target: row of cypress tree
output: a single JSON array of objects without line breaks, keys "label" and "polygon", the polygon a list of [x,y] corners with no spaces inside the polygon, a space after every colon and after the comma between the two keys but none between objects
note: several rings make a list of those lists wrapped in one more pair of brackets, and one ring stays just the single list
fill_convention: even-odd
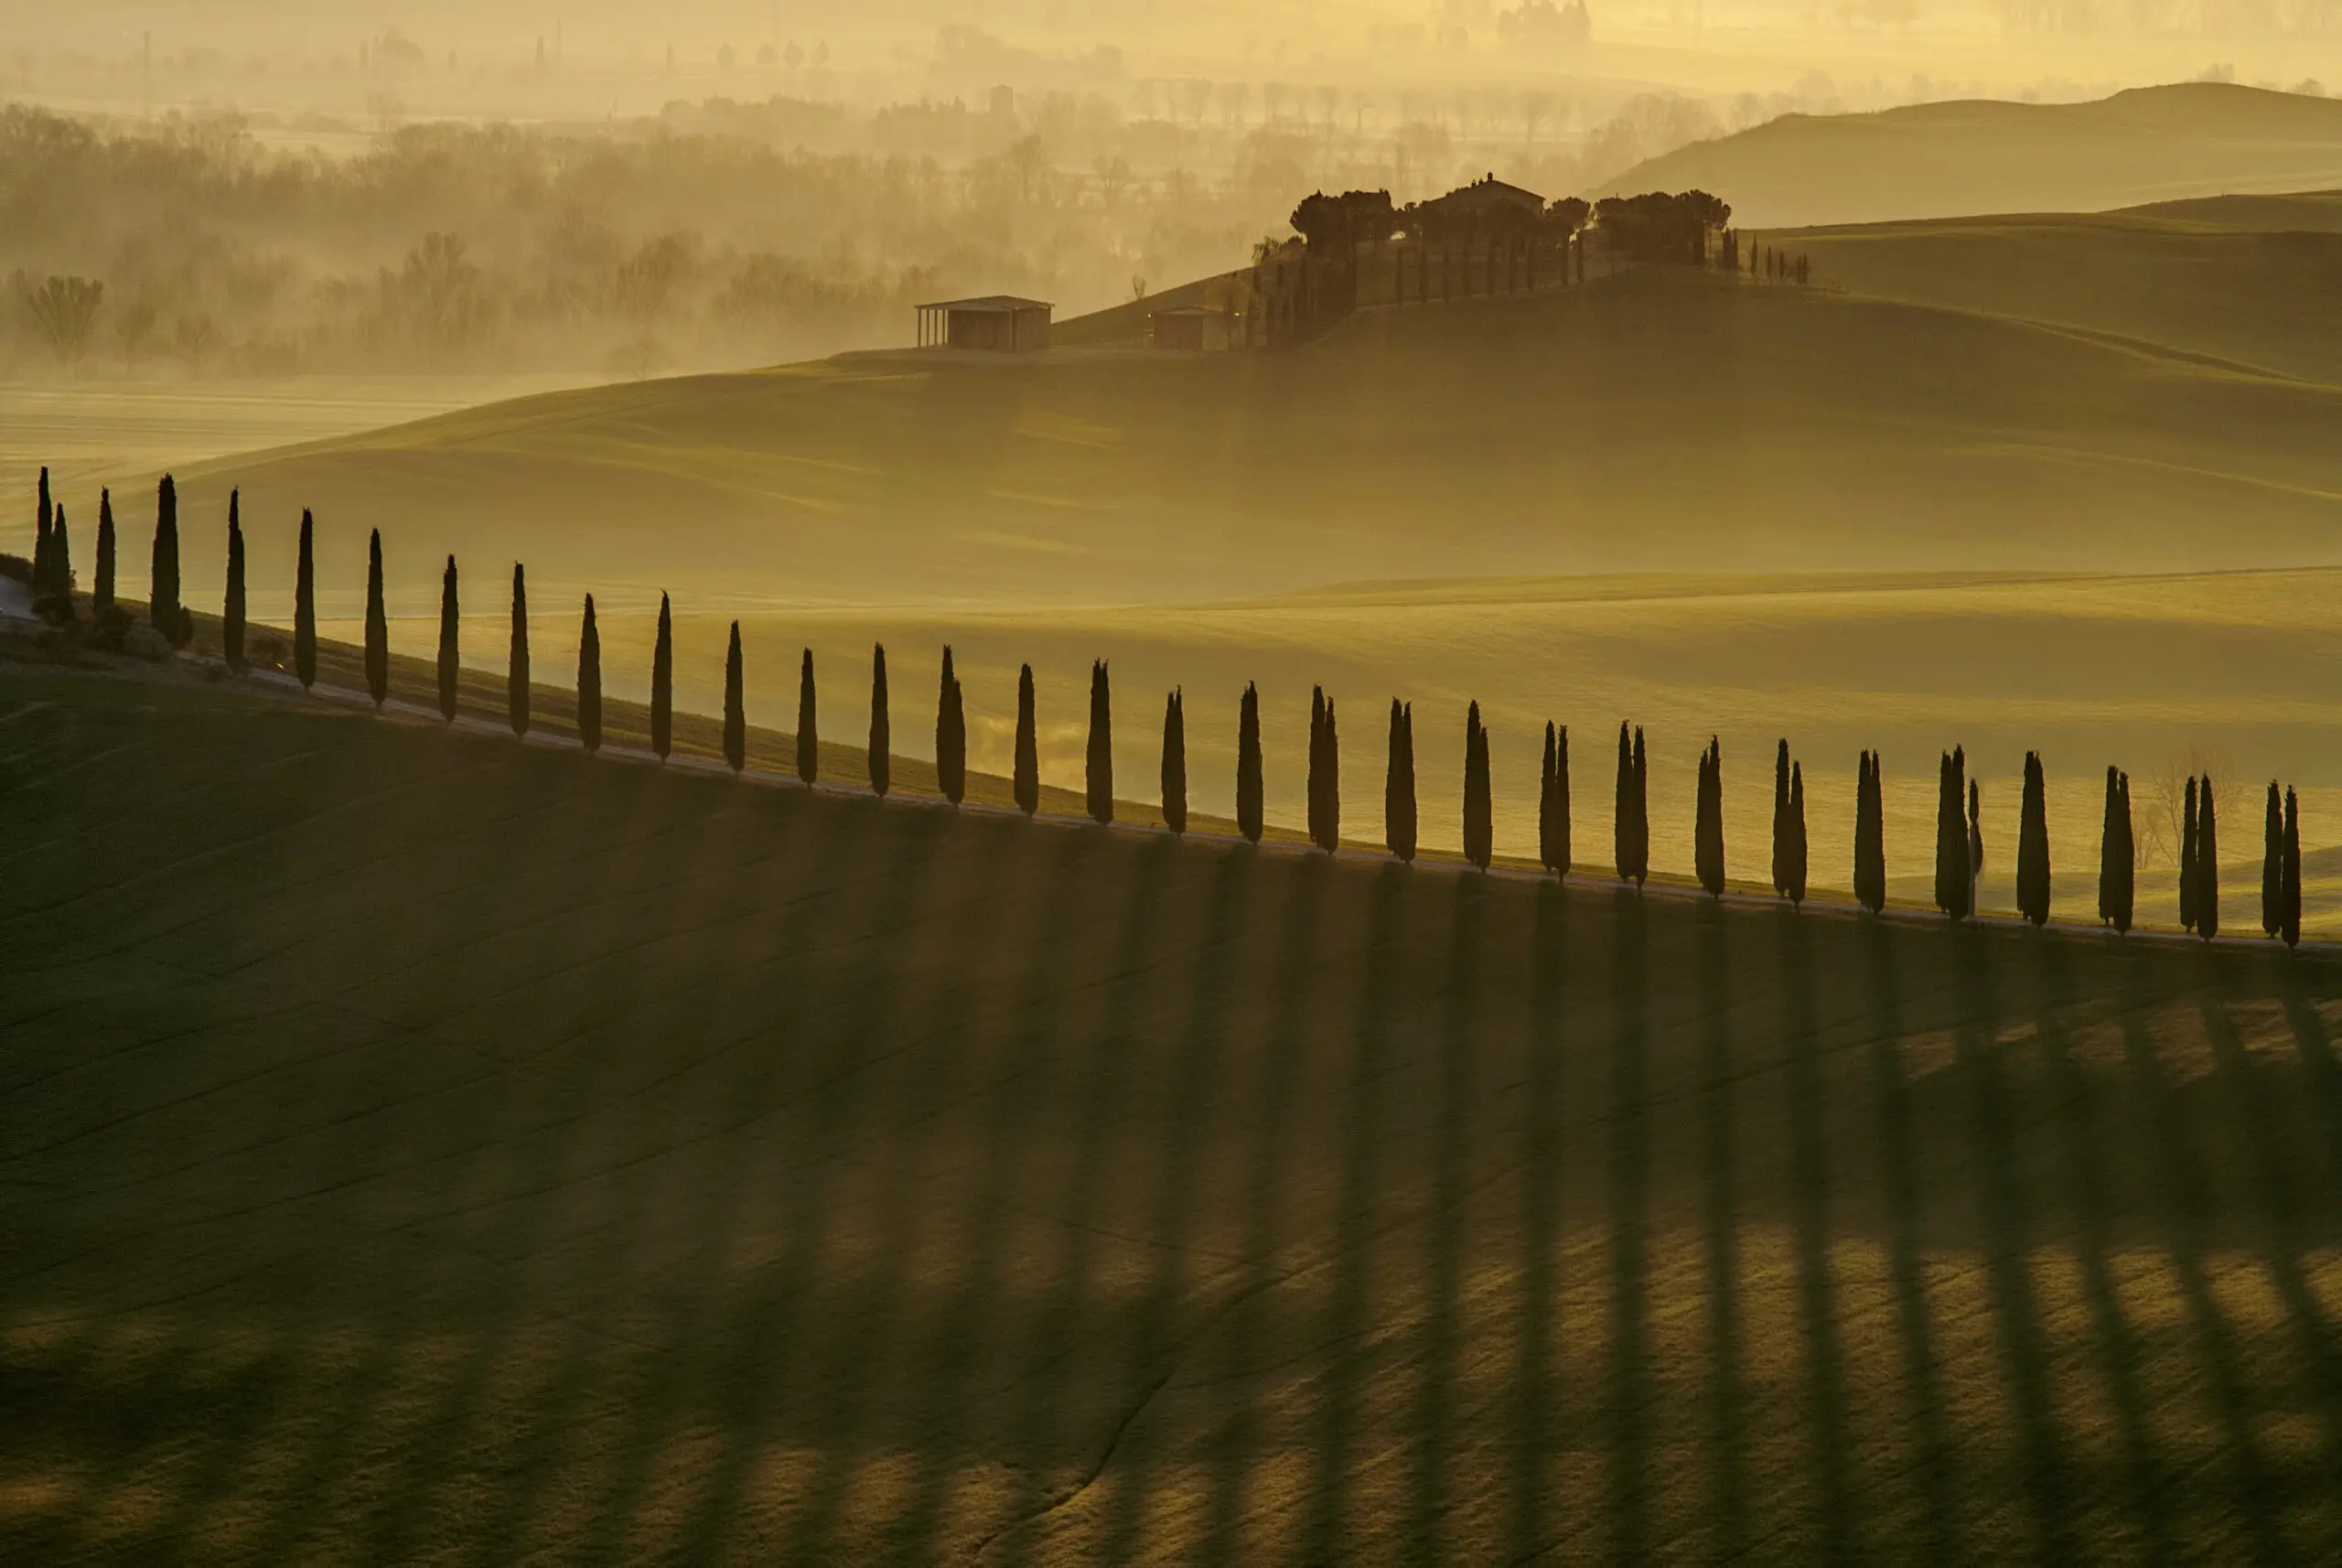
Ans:
[{"label": "row of cypress tree", "polygon": [[[1940,757],[1934,901],[1954,921],[1971,916],[1984,852],[1979,791],[1958,746]],[[2215,786],[2208,775],[2188,779],[2182,827],[2178,908],[2183,927],[2210,940],[2220,928]],[[2267,788],[2261,909],[2263,933],[2297,944],[2301,906],[2298,800],[2273,779]],[[1620,725],[1613,853],[1617,875],[1641,886],[1650,874],[1647,755],[1641,729]],[[2098,915],[2119,932],[2133,924],[2135,844],[2127,774],[2108,768]],[[2025,755],[2016,870],[2018,911],[2037,927],[2050,918],[2051,875],[2044,764],[2036,751]],[[1306,809],[1310,842],[1331,854],[1340,842],[1339,747],[1336,703],[1314,687]],[[1801,768],[1782,740],[1776,757],[1772,878],[1777,895],[1801,903],[1809,870]],[[176,482],[167,474],[158,483],[149,616],[176,645],[192,639],[192,616],[180,598]],[[1419,847],[1411,705],[1392,699],[1385,797],[1385,843],[1394,857],[1410,862]],[[1853,876],[1856,901],[1875,913],[1885,905],[1881,760],[1866,749],[1859,759]],[[1540,860],[1548,871],[1565,875],[1572,860],[1568,730],[1549,721],[1540,792]],[[70,527],[43,467],[39,476],[33,582],[37,604],[72,617]],[[1485,870],[1494,858],[1488,734],[1474,701],[1466,719],[1463,818],[1465,858]],[[1695,869],[1702,888],[1719,897],[1725,885],[1720,744],[1713,736],[1701,758],[1695,812]],[[1085,778],[1088,814],[1102,824],[1113,820],[1111,680],[1105,660],[1093,663]],[[947,645],[940,672],[935,736],[939,789],[955,806],[965,800],[965,700]],[[1265,829],[1258,692],[1249,682],[1240,706],[1237,804],[1240,832],[1257,843]],[[381,541],[377,530],[370,536],[363,666],[370,695],[379,707],[388,699],[389,654]],[[308,688],[317,676],[314,517],[305,509],[300,525],[293,652],[296,676]],[[230,493],[222,650],[231,671],[246,669],[245,553],[238,491]],[[507,713],[516,736],[530,730],[532,678],[525,567],[513,566]],[[589,752],[602,743],[600,645],[592,595],[585,596],[577,676],[578,737]],[[1183,693],[1166,694],[1161,780],[1165,822],[1177,833],[1187,825]],[[445,564],[436,676],[440,711],[454,720],[460,668],[458,567],[451,554]],[[662,594],[652,664],[650,745],[662,760],[672,751],[671,606]],[[1028,816],[1039,807],[1033,671],[1021,669],[1012,795]],[[883,797],[891,786],[891,738],[885,647],[874,644],[869,755],[870,788]],[[746,768],[745,673],[736,620],[727,648],[722,750],[735,771]],[[803,651],[796,740],[797,773],[809,785],[819,774],[815,676],[811,648]],[[115,542],[110,491],[102,491],[92,612],[103,616],[113,607]]]}]

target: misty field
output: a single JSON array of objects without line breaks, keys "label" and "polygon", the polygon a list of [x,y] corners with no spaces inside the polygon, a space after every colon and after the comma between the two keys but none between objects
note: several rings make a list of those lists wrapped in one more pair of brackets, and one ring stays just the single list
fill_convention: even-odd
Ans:
[{"label": "misty field", "polygon": [[661,771],[206,684],[0,665],[0,776],[13,828],[0,878],[0,1555],[14,1561],[855,1561],[1358,1562],[1553,1558],[2330,1559],[2342,1541],[2339,988],[2330,957],[1740,908],[825,796]]}]

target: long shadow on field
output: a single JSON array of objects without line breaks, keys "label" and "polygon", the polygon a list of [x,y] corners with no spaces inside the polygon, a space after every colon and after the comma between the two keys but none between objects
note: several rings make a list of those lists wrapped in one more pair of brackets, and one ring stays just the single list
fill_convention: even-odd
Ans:
[{"label": "long shadow on field", "polygon": [[2329,1497],[2342,1474],[2342,1356],[2337,1356],[2332,1327],[2312,1290],[2300,1261],[2309,1243],[2304,1182],[2291,1152],[2298,1142],[2279,1102],[2289,1088],[2269,1083],[2272,1069],[2246,1049],[2230,1010],[2208,980],[2197,987],[2197,1003],[2233,1128],[2229,1144],[2241,1155],[2241,1175],[2260,1218],[2253,1229],[2266,1278],[2282,1307],[2295,1364],[2287,1406],[2311,1405],[2322,1442],[2315,1474],[2301,1476],[2301,1497],[2306,1501],[2321,1489]]},{"label": "long shadow on field", "polygon": [[1829,1128],[1815,1003],[1815,968],[1810,922],[1795,909],[1779,911],[1779,956],[1785,988],[1790,1129],[1790,1189],[1795,1222],[1799,1306],[1809,1381],[1809,1428],[1817,1476],[1821,1555],[1830,1562],[1849,1563],[1858,1559],[1846,1379],[1831,1259]]},{"label": "long shadow on field", "polygon": [[1262,1447],[1262,1423],[1254,1406],[1259,1346],[1275,1326],[1268,1297],[1278,1280],[1276,1253],[1283,1217],[1302,1027],[1314,997],[1319,913],[1332,869],[1322,857],[1307,854],[1294,870],[1291,897],[1273,968],[1275,997],[1264,1039],[1252,1144],[1246,1164],[1250,1215],[1234,1299],[1220,1330],[1230,1362],[1221,1370],[1248,1392],[1213,1439],[1215,1447],[1207,1488],[1200,1560],[1212,1565],[1246,1562],[1242,1530],[1247,1487]]},{"label": "long shadow on field", "polygon": [[[1146,1397],[1160,1391],[1176,1369],[1184,1342],[1182,1317],[1198,1283],[1189,1249],[1198,1215],[1198,1178],[1223,1066],[1229,996],[1240,908],[1258,862],[1250,846],[1219,854],[1211,875],[1203,937],[1183,986],[1185,1022],[1174,1047],[1159,1165],[1144,1232],[1155,1244],[1148,1283],[1137,1308],[1123,1383],[1140,1385]],[[1133,1561],[1141,1550],[1146,1506],[1161,1483],[1160,1453],[1125,1461],[1118,1452],[1114,1462],[1123,1474],[1111,1496],[1102,1534],[1104,1563],[1120,1565]],[[1390,891],[1388,883],[1377,886],[1379,901]]]},{"label": "long shadow on field", "polygon": [[1699,1097],[1702,1197],[1709,1357],[1708,1421],[1714,1466],[1712,1551],[1717,1560],[1746,1552],[1750,1541],[1746,1392],[1744,1379],[1735,1198],[1740,1177],[1735,1142],[1735,1075],[1728,918],[1722,909],[1703,904],[1696,908],[1701,1052]]},{"label": "long shadow on field", "polygon": [[2005,946],[1980,929],[1956,926],[1945,934],[1961,1002],[1953,1037],[1956,1069],[1965,1086],[1978,1190],[1980,1241],[2004,1380],[2015,1419],[2014,1474],[2030,1506],[2034,1553],[2042,1563],[2062,1566],[2076,1561],[2068,1452],[2053,1415],[2047,1347],[2031,1272],[2032,1206],[2024,1186],[2019,1145],[2023,1137],[2001,1044],[1993,966]]},{"label": "long shadow on field", "polygon": [[[1034,1083],[1045,1076],[1058,1053],[1064,1002],[1051,958],[1063,951],[1086,912],[1076,869],[1103,841],[1083,832],[1048,833],[1042,852],[1052,860],[1040,885],[1050,890],[1021,947],[1003,955],[1004,969],[1021,978],[995,1052],[976,1058],[984,1112],[973,1151],[981,1167],[958,1176],[961,1215],[942,1229],[966,1240],[957,1257],[956,1284],[932,1310],[922,1345],[905,1347],[904,1357],[917,1367],[914,1399],[929,1427],[948,1433],[968,1419],[976,1380],[986,1373],[987,1336],[1004,1326],[988,1319],[1014,1292],[1004,1288],[1022,1153],[1037,1131],[1028,1124]],[[963,1454],[973,1463],[982,1453],[979,1443],[923,1444],[897,1534],[899,1561],[924,1563],[935,1561],[954,1487],[972,1478],[954,1470]]]},{"label": "long shadow on field", "polygon": [[1881,1168],[1888,1221],[1888,1251],[1907,1394],[1918,1450],[1916,1473],[1922,1508],[1924,1538],[1912,1545],[1930,1563],[1948,1565],[1965,1562],[1955,1500],[1960,1490],[1952,1470],[1952,1446],[1941,1390],[1922,1257],[1920,1191],[1910,1083],[1903,1051],[1896,933],[1885,923],[1864,917],[1863,922],[1870,971],[1871,1044],[1868,1051],[1881,1144]]},{"label": "long shadow on field", "polygon": [[1302,1532],[1302,1561],[1321,1563],[1339,1563],[1351,1555],[1348,1544],[1351,1470],[1360,1379],[1369,1375],[1371,1362],[1359,1351],[1371,1322],[1370,1291],[1375,1255],[1379,1165],[1384,1151],[1384,1097],[1391,1067],[1391,1020],[1398,996],[1408,891],[1417,875],[1408,866],[1390,861],[1377,869],[1370,897],[1368,951],[1360,967],[1364,983],[1356,1022],[1349,1073],[1351,1088],[1342,1121],[1340,1184],[1335,1222],[1333,1270],[1324,1322],[1315,1342],[1332,1348],[1338,1373],[1327,1380],[1311,1443],[1316,1477]]},{"label": "long shadow on field", "polygon": [[2147,1162],[2166,1252],[2186,1308],[2194,1360],[2201,1369],[2218,1425],[2218,1453],[2231,1492],[2227,1507],[2244,1525],[2258,1563],[2285,1560],[2275,1522],[2282,1505],[2256,1427],[2257,1418],[2237,1337],[2213,1294],[2208,1260],[2213,1218],[2218,1207],[2178,1090],[2171,1080],[2145,1022],[2159,1001],[2140,963],[2132,965],[2122,1025],[2126,1062],[2152,1156]]},{"label": "long shadow on field", "polygon": [[2094,1348],[2110,1400],[2121,1464],[2128,1482],[2126,1519],[2097,1520],[2090,1534],[2096,1540],[2119,1539],[2135,1529],[2149,1562],[2168,1562],[2175,1554],[2168,1481],[2156,1454],[2148,1405],[2138,1377],[2143,1350],[2122,1304],[2111,1261],[2116,1250],[2110,1175],[2101,1136],[2107,1086],[2076,1061],[2064,1019],[2071,1000],[2070,944],[2055,941],[2027,941],[2036,968],[2036,1028],[2045,1075],[2060,1137],[2069,1199],[2078,1231],[2075,1246]]},{"label": "long shadow on field", "polygon": [[[1144,845],[1127,891],[1119,895],[1122,934],[1098,1025],[1078,1033],[1080,1062],[1066,1064],[1056,1120],[1061,1131],[1049,1144],[1070,1144],[1075,1151],[1057,1208],[1065,1253],[1046,1293],[1034,1289],[1037,1305],[1021,1355],[1022,1404],[1008,1435],[1009,1454],[1043,1488],[1021,1501],[1022,1513],[999,1541],[1002,1556],[1017,1563],[1031,1557],[1038,1524],[1103,1473],[1126,1424],[1154,1391],[1142,1378],[1123,1384],[1115,1418],[1102,1430],[1086,1434],[1094,1445],[1069,1477],[1050,1470],[1082,1450],[1071,1423],[1088,1412],[1082,1382],[1106,1373],[1069,1354],[1086,1339],[1110,1347],[1123,1337],[1115,1327],[1081,1331],[1085,1314],[1121,1316],[1109,1293],[1092,1294],[1101,1221],[1095,1208],[1113,1142],[1128,1135],[1123,1113],[1130,1100],[1129,1081],[1138,1052],[1137,1030],[1172,882],[1185,855],[1182,844],[1166,834]],[[810,1563],[834,1560],[828,1552],[813,1552]]]},{"label": "long shadow on field", "polygon": [[1507,1525],[1509,1561],[1524,1562],[1546,1549],[1555,1535],[1550,1506],[1559,1418],[1553,1361],[1560,1287],[1556,1271],[1561,1235],[1563,1084],[1566,1048],[1564,977],[1568,968],[1570,898],[1557,883],[1539,886],[1529,967],[1530,1058],[1523,1109],[1521,1167],[1523,1222],[1520,1264],[1519,1359],[1515,1374]]},{"label": "long shadow on field", "polygon": [[[776,1089],[784,1080],[799,1080],[807,1110],[779,1123],[811,1134],[805,1146],[780,1151],[778,1255],[752,1270],[733,1265],[751,1156],[764,1145],[737,1128],[709,1144],[717,1164],[692,1187],[709,1208],[693,1219],[699,1240],[680,1268],[681,1299],[671,1305],[661,1340],[680,1355],[695,1346],[720,1345],[727,1350],[697,1380],[677,1376],[655,1356],[642,1360],[643,1386],[626,1403],[636,1416],[624,1438],[617,1478],[604,1497],[578,1561],[626,1561],[626,1527],[647,1502],[662,1462],[690,1466],[693,1480],[709,1487],[705,1507],[727,1514],[771,1397],[788,1383],[811,1334],[808,1315],[818,1312],[823,1246],[830,1239],[830,1197],[844,1140],[856,1124],[869,1080],[865,1059],[891,1037],[899,1000],[897,935],[909,924],[933,870],[935,843],[946,825],[941,813],[921,813],[918,822],[865,850],[886,856],[883,870],[866,888],[872,916],[843,962],[802,964],[800,992],[770,1012],[773,1026],[743,1065],[745,1082],[712,1072],[701,1117],[716,1127],[784,1101]],[[699,1430],[725,1434],[713,1456],[687,1445]],[[826,968],[827,989],[811,974]]]},{"label": "long shadow on field", "polygon": [[1607,1551],[1614,1562],[1639,1564],[1649,1557],[1650,1382],[1649,1355],[1647,1226],[1649,1202],[1650,1165],[1648,934],[1640,895],[1621,890],[1614,898],[1609,1180],[1612,1318],[1610,1337],[1612,1361],[1607,1379],[1609,1460]]},{"label": "long shadow on field", "polygon": [[1442,1550],[1442,1528],[1452,1499],[1451,1461],[1456,1443],[1456,1384],[1460,1355],[1465,1214],[1478,1037],[1479,975],[1488,890],[1483,877],[1469,875],[1455,877],[1449,951],[1440,983],[1443,1015],[1438,1050],[1434,1187],[1425,1226],[1427,1310],[1423,1330],[1422,1370],[1407,1428],[1412,1441],[1410,1508],[1405,1525],[1405,1558],[1415,1563],[1452,1560],[1453,1553]]}]

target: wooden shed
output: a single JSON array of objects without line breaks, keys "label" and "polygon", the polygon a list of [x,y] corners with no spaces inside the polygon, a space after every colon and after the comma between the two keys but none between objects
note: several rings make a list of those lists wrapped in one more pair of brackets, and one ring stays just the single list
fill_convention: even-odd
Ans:
[{"label": "wooden shed", "polygon": [[1048,347],[1052,304],[1011,295],[992,295],[917,305],[918,345],[1004,351],[1040,350]]}]

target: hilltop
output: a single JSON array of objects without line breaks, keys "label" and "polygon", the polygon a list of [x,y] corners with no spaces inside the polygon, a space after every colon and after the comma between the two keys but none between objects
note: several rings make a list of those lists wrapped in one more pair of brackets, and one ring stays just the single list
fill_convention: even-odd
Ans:
[{"label": "hilltop", "polygon": [[1623,1560],[2190,1557],[2248,1540],[2268,1559],[2326,1560],[2342,1536],[2326,1434],[2342,1422],[2329,1354],[2342,1244],[2331,960],[1702,904],[750,787],[200,687],[11,665],[0,683],[0,1555],[14,1561],[1140,1562]]},{"label": "hilltop", "polygon": [[2127,91],[2090,103],[2045,105],[1986,101],[1946,102],[1841,116],[1789,115],[1731,136],[1686,147],[1638,165],[1594,195],[1699,188],[1725,196],[1738,222],[1752,228],[1779,228],[2011,212],[2090,212],[2182,198],[2342,188],[2342,102],[2225,84],[2187,83]]}]

